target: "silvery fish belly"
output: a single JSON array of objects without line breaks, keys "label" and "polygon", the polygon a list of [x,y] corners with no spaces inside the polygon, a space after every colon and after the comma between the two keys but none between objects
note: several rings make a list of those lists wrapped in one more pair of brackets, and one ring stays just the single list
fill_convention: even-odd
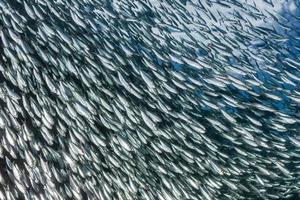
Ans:
[{"label": "silvery fish belly", "polygon": [[294,0],[91,0],[0,0],[0,200],[20,199],[33,200],[60,199],[119,200],[181,200],[300,199],[300,1]]}]

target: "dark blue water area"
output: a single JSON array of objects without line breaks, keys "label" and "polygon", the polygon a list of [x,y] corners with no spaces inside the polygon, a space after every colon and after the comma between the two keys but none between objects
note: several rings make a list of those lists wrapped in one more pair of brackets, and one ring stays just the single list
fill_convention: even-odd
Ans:
[{"label": "dark blue water area", "polygon": [[173,66],[176,71],[178,71],[182,70],[183,66],[183,64],[178,63],[174,61],[171,61],[171,65]]},{"label": "dark blue water area", "polygon": [[200,47],[197,51],[196,54],[200,57],[206,56],[210,53],[204,49]]}]

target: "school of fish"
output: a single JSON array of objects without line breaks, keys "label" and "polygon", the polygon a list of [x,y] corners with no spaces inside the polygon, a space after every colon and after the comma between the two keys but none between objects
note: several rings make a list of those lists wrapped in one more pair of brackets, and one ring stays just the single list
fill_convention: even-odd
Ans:
[{"label": "school of fish", "polygon": [[300,13],[300,1],[294,0],[86,0],[0,0],[0,200],[16,199],[37,200],[55,199],[123,200],[186,200],[295,199],[300,198]]}]

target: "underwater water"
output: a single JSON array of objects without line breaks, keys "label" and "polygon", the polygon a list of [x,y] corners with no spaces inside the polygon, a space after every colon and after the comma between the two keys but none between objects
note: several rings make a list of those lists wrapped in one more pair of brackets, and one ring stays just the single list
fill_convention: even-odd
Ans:
[{"label": "underwater water", "polygon": [[152,200],[279,199],[300,199],[300,185],[300,2],[296,0],[86,0],[0,0],[0,199],[100,199]]}]

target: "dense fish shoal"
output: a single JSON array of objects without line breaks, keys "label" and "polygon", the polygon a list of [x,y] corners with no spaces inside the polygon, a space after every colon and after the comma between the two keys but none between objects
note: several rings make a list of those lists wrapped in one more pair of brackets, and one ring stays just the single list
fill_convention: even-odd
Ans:
[{"label": "dense fish shoal", "polygon": [[0,199],[113,199],[140,200],[257,199],[298,199],[300,192],[300,59],[300,5],[298,0],[229,0],[225,1],[201,0],[112,0],[50,0],[0,0]]}]

